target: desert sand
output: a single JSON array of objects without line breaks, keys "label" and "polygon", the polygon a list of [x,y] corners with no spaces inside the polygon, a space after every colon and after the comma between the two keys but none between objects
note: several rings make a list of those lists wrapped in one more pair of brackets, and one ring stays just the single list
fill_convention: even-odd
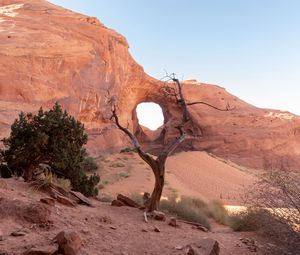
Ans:
[{"label": "desert sand", "polygon": [[[206,201],[216,199],[220,199],[225,205],[243,205],[242,194],[247,190],[247,186],[251,185],[256,180],[255,175],[251,173],[251,170],[242,170],[234,166],[223,160],[218,159],[204,152],[194,151],[182,152],[174,155],[168,158],[166,166],[166,182],[163,197],[175,196],[184,196],[201,198]],[[118,193],[122,193],[128,195],[145,192],[151,192],[154,184],[154,178],[151,170],[139,157],[136,153],[122,153],[118,154],[113,154],[97,160],[100,165],[100,174],[104,187],[101,192],[113,197]]]}]

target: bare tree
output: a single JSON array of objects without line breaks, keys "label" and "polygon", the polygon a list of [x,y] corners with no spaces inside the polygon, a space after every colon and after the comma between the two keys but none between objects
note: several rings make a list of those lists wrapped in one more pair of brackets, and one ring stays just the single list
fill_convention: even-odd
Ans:
[{"label": "bare tree", "polygon": [[[182,110],[182,115],[180,123],[176,127],[179,133],[179,135],[175,138],[166,146],[163,149],[156,158],[155,158],[147,153],[142,149],[140,144],[136,137],[126,128],[121,125],[118,117],[116,104],[112,104],[112,114],[111,119],[115,119],[114,120],[118,128],[124,132],[128,136],[132,142],[136,150],[139,155],[151,168],[154,174],[155,178],[155,183],[153,191],[147,204],[146,212],[152,212],[159,209],[159,202],[161,197],[165,181],[165,164],[168,157],[185,139],[187,136],[185,129],[185,124],[190,120],[187,107],[188,105],[199,104],[204,104],[209,106],[215,109],[223,111],[223,110],[228,111],[230,107],[226,107],[226,109],[220,109],[207,103],[201,101],[193,103],[187,103],[184,97],[182,89],[182,85],[173,73],[172,75],[166,75],[167,81],[165,85],[162,89],[162,93],[167,97],[174,97],[175,101],[180,109]],[[175,87],[169,87],[169,81],[172,81],[172,85],[175,85]]]}]

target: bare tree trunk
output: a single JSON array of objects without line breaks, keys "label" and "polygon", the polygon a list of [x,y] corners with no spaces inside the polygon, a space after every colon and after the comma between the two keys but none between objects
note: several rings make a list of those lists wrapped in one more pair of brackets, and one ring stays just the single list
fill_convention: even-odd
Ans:
[{"label": "bare tree trunk", "polygon": [[159,204],[163,189],[165,180],[164,169],[164,165],[161,165],[161,167],[158,163],[158,167],[156,169],[152,169],[154,173],[155,177],[155,183],[153,191],[150,198],[150,201],[146,209],[149,212],[160,209],[159,208]]}]

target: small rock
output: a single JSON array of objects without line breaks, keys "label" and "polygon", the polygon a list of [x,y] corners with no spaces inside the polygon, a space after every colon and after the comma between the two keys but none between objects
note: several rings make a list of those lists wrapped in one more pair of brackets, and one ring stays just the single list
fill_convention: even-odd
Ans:
[{"label": "small rock", "polygon": [[0,229],[0,241],[3,241],[4,239],[4,235],[2,231]]},{"label": "small rock", "polygon": [[205,232],[209,232],[209,230],[203,226],[199,225],[191,227],[194,229],[202,230],[201,231]]},{"label": "small rock", "polygon": [[111,229],[116,230],[117,228],[113,226],[110,226]]},{"label": "small rock", "polygon": [[78,234],[74,231],[68,231],[62,231],[53,239],[57,241],[59,247],[59,251],[66,255],[74,255],[78,254],[78,252],[82,245],[82,240]]},{"label": "small rock", "polygon": [[125,205],[122,201],[118,200],[114,200],[111,202],[111,206],[122,207],[120,206],[125,206]]},{"label": "small rock", "polygon": [[47,204],[51,206],[54,206],[55,204],[55,200],[53,198],[47,197],[46,198],[42,198],[41,197],[40,202]]},{"label": "small rock", "polygon": [[11,236],[19,237],[20,236],[25,236],[28,234],[26,232],[19,230],[13,232],[12,231]]},{"label": "small rock", "polygon": [[162,221],[166,221],[166,217],[164,213],[159,211],[154,211],[153,213],[153,217],[155,220]]},{"label": "small rock", "polygon": [[142,232],[148,232],[148,230],[146,229],[142,229]]},{"label": "small rock", "polygon": [[76,203],[70,199],[66,197],[58,195],[57,195],[56,199],[58,202],[67,206],[74,207],[76,206]]},{"label": "small rock", "polygon": [[82,229],[81,232],[85,234],[89,234],[91,232],[87,229]]},{"label": "small rock", "polygon": [[156,226],[154,226],[154,231],[157,232],[161,232],[159,228]]},{"label": "small rock", "polygon": [[53,255],[57,253],[58,249],[56,246],[54,246],[48,245],[50,246],[37,247],[31,248],[24,253],[24,255]]},{"label": "small rock", "polygon": [[183,246],[175,246],[175,249],[178,250],[182,250],[183,248]]},{"label": "small rock", "polygon": [[175,217],[171,217],[169,223],[167,224],[173,227],[178,227],[177,221]]},{"label": "small rock", "polygon": [[0,250],[0,255],[9,255],[8,252],[4,251],[5,250]]}]

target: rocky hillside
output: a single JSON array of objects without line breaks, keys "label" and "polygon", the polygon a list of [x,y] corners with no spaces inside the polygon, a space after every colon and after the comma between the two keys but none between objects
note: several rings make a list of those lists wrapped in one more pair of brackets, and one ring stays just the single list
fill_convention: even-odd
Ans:
[{"label": "rocky hillside", "polygon": [[[180,115],[180,111],[172,100],[167,100],[161,92],[164,83],[148,76],[129,54],[127,41],[123,36],[105,26],[95,18],[72,12],[43,0],[0,0],[0,128],[2,137],[8,135],[10,125],[20,111],[37,111],[40,106],[47,107],[58,101],[72,114],[85,123],[89,133],[88,149],[93,156],[104,151],[116,151],[130,144],[109,119],[111,112],[110,104],[112,100],[117,101],[119,109],[120,120],[141,137],[143,143],[147,143],[147,133],[142,134],[136,116],[135,108],[140,102],[151,101],[161,105],[166,120],[156,141],[158,149],[176,135],[175,125]],[[180,149],[204,150],[242,165],[258,168],[266,166],[273,167],[285,166],[296,170],[300,162],[300,118],[287,112],[257,108],[228,93],[224,88],[188,80],[184,84],[184,94],[188,103],[201,100],[224,109],[228,104],[234,109],[227,112],[217,111],[204,105],[189,105],[191,119],[188,130],[196,139],[186,141]]]}]

